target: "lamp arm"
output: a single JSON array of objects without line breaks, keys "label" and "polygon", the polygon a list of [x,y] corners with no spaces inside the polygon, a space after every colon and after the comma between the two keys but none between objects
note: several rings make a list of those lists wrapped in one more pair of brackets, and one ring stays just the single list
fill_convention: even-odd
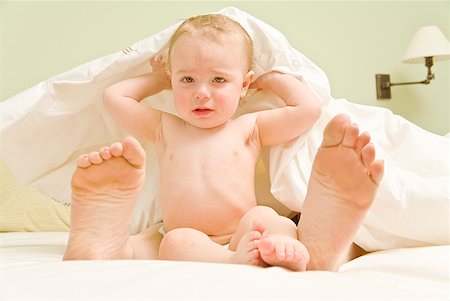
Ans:
[{"label": "lamp arm", "polygon": [[386,87],[402,85],[421,84],[430,84],[430,81],[435,78],[435,76],[432,72],[431,68],[433,65],[433,57],[425,57],[425,65],[427,68],[427,77],[425,80],[421,81],[407,82],[393,83],[388,81],[382,86]]},{"label": "lamp arm", "polygon": [[427,77],[428,78],[422,81],[408,82],[393,83],[387,82],[385,86],[387,87],[394,86],[403,85],[420,84],[428,84],[430,83],[430,79]]}]

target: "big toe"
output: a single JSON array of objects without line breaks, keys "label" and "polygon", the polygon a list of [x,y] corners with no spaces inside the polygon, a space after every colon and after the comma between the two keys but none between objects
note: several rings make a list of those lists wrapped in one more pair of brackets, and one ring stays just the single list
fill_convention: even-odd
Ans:
[{"label": "big toe", "polygon": [[324,131],[323,136],[323,140],[322,145],[326,147],[331,146],[336,146],[342,143],[344,139],[344,134],[345,136],[347,126],[351,123],[349,115],[344,114],[338,114],[328,123]]},{"label": "big toe", "polygon": [[275,245],[273,241],[269,239],[263,238],[262,238],[259,244],[259,248],[260,254],[263,255],[267,256],[273,254],[275,251]]},{"label": "big toe", "polygon": [[143,166],[145,163],[146,155],[145,151],[139,142],[139,141],[132,137],[127,137],[123,142],[123,156],[128,162],[134,166],[139,167]]}]

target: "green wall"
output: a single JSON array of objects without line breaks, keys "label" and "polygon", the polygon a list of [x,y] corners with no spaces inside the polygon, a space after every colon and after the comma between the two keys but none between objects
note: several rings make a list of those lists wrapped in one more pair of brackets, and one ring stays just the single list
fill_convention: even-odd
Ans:
[{"label": "green wall", "polygon": [[386,107],[430,131],[441,134],[449,133],[449,105],[450,61],[438,62],[433,69],[437,77],[429,86],[417,85],[392,88],[393,99],[386,101],[377,101],[375,93],[375,73],[390,73],[392,82],[423,80],[426,75],[426,68],[421,65],[401,64],[402,57],[415,31],[421,26],[435,24],[449,37],[449,1],[287,1],[167,1],[91,1],[51,2],[34,1],[28,2],[0,1],[0,99],[5,99],[49,77],[94,59],[122,49],[137,41],[160,31],[178,20],[191,15],[215,11],[226,6],[235,6],[248,12],[277,28],[286,35],[293,45],[323,69],[329,77],[332,89],[332,95],[336,98],[346,98],[357,103]]}]

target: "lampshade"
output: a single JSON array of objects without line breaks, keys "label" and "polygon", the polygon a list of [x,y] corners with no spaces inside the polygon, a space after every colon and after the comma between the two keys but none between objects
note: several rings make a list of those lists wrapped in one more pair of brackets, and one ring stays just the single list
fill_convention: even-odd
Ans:
[{"label": "lampshade", "polygon": [[433,57],[433,61],[445,60],[450,58],[450,43],[440,29],[436,26],[432,25],[433,26],[425,26],[420,28],[415,34],[409,45],[409,46],[404,56],[403,61],[405,63],[425,63],[425,57]]}]

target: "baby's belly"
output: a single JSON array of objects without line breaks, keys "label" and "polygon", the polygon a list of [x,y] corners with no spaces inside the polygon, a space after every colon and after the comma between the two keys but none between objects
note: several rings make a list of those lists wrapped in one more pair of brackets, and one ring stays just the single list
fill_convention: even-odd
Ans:
[{"label": "baby's belly", "polygon": [[223,198],[223,195],[206,194],[202,196],[191,191],[184,194],[173,195],[172,193],[165,194],[161,192],[161,200],[164,225],[167,231],[177,228],[181,228],[185,227],[197,229],[208,235],[219,236],[234,233],[239,222],[245,213],[256,205],[256,202],[254,194],[235,196],[232,198]]},{"label": "baby's belly", "polygon": [[160,160],[160,196],[165,230],[186,227],[198,229],[208,235],[218,236],[233,233],[242,216],[250,209],[256,205],[254,182],[254,159],[251,153],[247,149],[235,151],[218,149],[208,150],[208,145],[201,147],[197,147],[180,152],[176,149],[166,150],[166,155]]}]

